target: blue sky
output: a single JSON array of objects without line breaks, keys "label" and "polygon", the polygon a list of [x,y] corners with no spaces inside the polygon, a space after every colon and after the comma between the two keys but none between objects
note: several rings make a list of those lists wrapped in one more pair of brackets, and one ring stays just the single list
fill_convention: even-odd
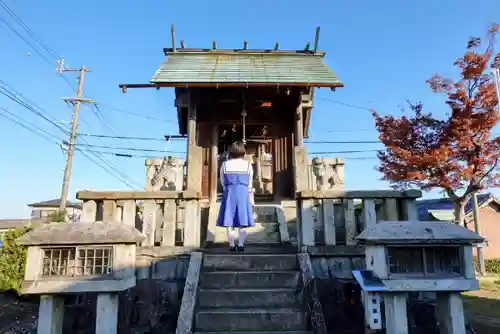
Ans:
[{"label": "blue sky", "polygon": [[[329,100],[375,109],[382,113],[398,114],[406,100],[423,101],[427,109],[440,116],[448,110],[443,104],[443,97],[430,92],[424,81],[434,73],[455,76],[453,61],[462,54],[468,37],[472,35],[482,35],[490,22],[500,22],[500,2],[496,0],[476,0],[472,8],[469,0],[419,1],[298,1],[292,0],[254,1],[63,1],[3,0],[58,56],[64,56],[67,66],[77,67],[83,64],[93,70],[86,75],[84,92],[101,104],[102,119],[90,108],[82,107],[79,133],[111,134],[108,123],[115,133],[125,136],[147,136],[160,137],[177,131],[172,89],[131,89],[124,95],[118,87],[119,83],[147,83],[163,58],[162,47],[170,47],[170,23],[175,24],[177,40],[185,40],[187,47],[209,47],[215,39],[219,48],[239,48],[247,39],[251,48],[272,48],[278,40],[282,49],[298,49],[313,41],[316,26],[321,26],[320,48],[327,51],[326,61],[339,75],[346,86],[334,92],[324,89],[317,91],[310,134],[313,140],[377,140],[369,111],[334,103]],[[22,217],[30,213],[25,204],[59,197],[65,159],[60,147],[0,118],[0,186],[0,218]],[[75,94],[63,79],[55,74],[55,61],[44,49],[38,48],[50,62],[43,60],[34,50],[0,22],[0,78],[63,123],[71,121],[71,109],[60,99]],[[131,189],[77,152],[74,160],[69,199],[74,199],[77,190],[124,190]],[[375,170],[376,159],[346,161],[346,188],[351,189],[375,189],[389,187]],[[136,189],[145,185],[144,159],[102,155],[122,172]],[[1,95],[0,106],[62,138],[62,132],[45,121]],[[89,144],[165,150],[165,144],[157,142],[86,138]],[[369,150],[380,148],[377,144],[327,145],[311,145],[309,151]],[[29,38],[20,27],[0,7],[0,14],[17,30]],[[186,150],[184,142],[173,142],[167,149],[182,152]],[[167,120],[159,121],[131,115],[111,108]],[[373,152],[345,155],[345,157],[375,157]],[[70,82],[76,85],[76,75],[64,74]]]}]

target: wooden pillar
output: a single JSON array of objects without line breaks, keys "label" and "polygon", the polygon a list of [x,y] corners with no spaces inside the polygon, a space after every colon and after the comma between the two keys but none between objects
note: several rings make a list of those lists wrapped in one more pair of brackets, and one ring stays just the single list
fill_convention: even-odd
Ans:
[{"label": "wooden pillar", "polygon": [[295,112],[295,146],[303,146],[304,142],[303,133],[303,115],[302,110],[303,112],[302,98],[300,94],[299,96],[299,102]]},{"label": "wooden pillar", "polygon": [[43,295],[40,297],[39,312],[37,334],[62,334],[62,330],[64,314],[64,297],[56,295]]},{"label": "wooden pillar", "polygon": [[189,95],[188,119],[187,128],[188,132],[187,149],[187,189],[197,191],[201,193],[202,185],[202,167],[203,169],[202,148],[198,145],[197,116],[197,109],[195,95],[191,91]]},{"label": "wooden pillar", "polygon": [[209,185],[210,183],[210,189],[209,196],[211,203],[215,203],[217,198],[218,172],[219,167],[218,164],[218,127],[217,123],[212,125],[211,134],[212,138],[211,138],[210,161],[210,180]]},{"label": "wooden pillar", "polygon": [[437,311],[437,315],[439,323],[439,331],[443,334],[465,334],[465,324],[463,302],[460,293],[454,292],[438,292],[436,301]]}]

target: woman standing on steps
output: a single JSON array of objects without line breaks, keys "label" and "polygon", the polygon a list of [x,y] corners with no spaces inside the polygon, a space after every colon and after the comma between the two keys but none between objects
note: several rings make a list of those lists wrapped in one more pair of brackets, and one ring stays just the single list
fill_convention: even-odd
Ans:
[{"label": "woman standing on steps", "polygon": [[[253,210],[252,182],[253,178],[253,171],[251,163],[244,159],[246,152],[244,144],[238,141],[233,143],[229,150],[229,160],[222,163],[220,170],[220,178],[223,188],[223,196],[218,217],[217,226],[227,228],[227,233],[230,251],[244,251],[244,242],[246,234],[245,229],[254,225]],[[239,232],[238,246],[235,245],[235,237],[232,233],[236,228]]]}]

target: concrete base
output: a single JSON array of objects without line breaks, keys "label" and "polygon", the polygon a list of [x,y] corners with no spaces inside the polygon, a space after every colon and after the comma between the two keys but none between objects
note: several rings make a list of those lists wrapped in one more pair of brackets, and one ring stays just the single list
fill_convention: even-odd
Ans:
[{"label": "concrete base", "polygon": [[458,293],[437,293],[437,297],[436,302],[438,319],[439,323],[439,330],[441,334],[465,334],[465,322],[463,304],[461,295]]},{"label": "concrete base", "polygon": [[96,334],[117,334],[118,310],[118,295],[114,293],[100,293],[97,298],[96,325]]},{"label": "concrete base", "polygon": [[52,295],[42,295],[40,298],[38,324],[37,334],[62,334],[62,329],[64,314],[64,297],[60,296]]}]

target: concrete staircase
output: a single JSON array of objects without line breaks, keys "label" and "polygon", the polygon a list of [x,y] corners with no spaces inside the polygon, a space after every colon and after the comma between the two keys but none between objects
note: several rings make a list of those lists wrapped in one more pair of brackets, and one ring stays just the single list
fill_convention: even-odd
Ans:
[{"label": "concrete staircase", "polygon": [[[279,226],[276,209],[276,205],[257,204],[256,210],[257,216],[255,220],[255,226],[247,229],[247,233],[246,242],[258,244],[276,244],[281,242],[280,237]],[[227,242],[227,231],[223,228],[215,228],[215,238],[214,242],[219,243]],[[220,203],[217,203],[216,213],[219,209]]]},{"label": "concrete staircase", "polygon": [[300,292],[300,271],[296,254],[282,249],[277,245],[273,247],[247,245],[245,253],[229,253],[223,248],[205,252],[200,280],[200,286],[195,314],[195,333],[246,333],[259,332],[301,334],[308,334],[309,320],[302,303]]}]

